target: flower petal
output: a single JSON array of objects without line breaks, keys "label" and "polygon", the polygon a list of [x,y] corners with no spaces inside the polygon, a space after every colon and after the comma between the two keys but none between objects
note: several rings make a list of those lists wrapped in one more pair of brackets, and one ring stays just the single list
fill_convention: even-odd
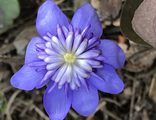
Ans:
[{"label": "flower petal", "polygon": [[100,38],[102,34],[103,30],[98,16],[96,12],[93,7],[89,4],[86,4],[84,5],[79,9],[77,11],[74,15],[72,19],[71,23],[74,27],[75,28],[80,28],[82,32],[88,25],[91,25],[91,27],[88,32],[89,33],[93,33],[95,37],[96,36]]},{"label": "flower petal", "polygon": [[[49,83],[50,79],[45,80],[43,83],[39,83],[36,87],[36,89],[37,89],[41,88]],[[41,82],[41,81],[40,80],[40,82]]]},{"label": "flower petal", "polygon": [[11,79],[11,83],[14,87],[25,90],[31,90],[39,84],[43,77],[45,73],[45,70],[39,71],[41,72],[37,72],[36,73],[35,68],[27,66],[28,65],[24,65],[18,72],[13,75]]},{"label": "flower petal", "polygon": [[95,110],[98,104],[99,99],[98,94],[98,92],[96,88],[94,87],[89,83],[89,92],[87,92],[85,88],[82,86],[76,91],[75,89],[73,92],[72,107],[80,114],[84,116],[87,116],[93,113]]},{"label": "flower petal", "polygon": [[42,37],[46,35],[48,31],[49,32],[53,35],[56,35],[57,33],[57,24],[61,25],[62,26],[68,27],[69,23],[68,24],[68,20],[67,18],[55,3],[49,0],[47,0],[47,1],[43,3],[41,7],[39,8],[36,22],[36,26],[39,33]]},{"label": "flower petal", "polygon": [[68,94],[68,97],[66,97],[64,88],[59,89],[56,87],[50,92],[48,92],[51,87],[52,87],[54,82],[51,82],[46,90],[45,94],[44,95],[44,105],[45,109],[49,116],[51,120],[63,120],[68,112],[69,109],[71,105],[72,95],[72,91],[70,90]]},{"label": "flower petal", "polygon": [[45,41],[38,37],[33,37],[29,43],[27,47],[25,58],[25,64],[26,64],[36,61],[40,61],[37,56],[36,45],[36,43],[45,43]]},{"label": "flower petal", "polygon": [[113,67],[115,69],[119,68],[123,66],[125,62],[125,55],[123,51],[117,44],[110,40],[101,40],[101,44],[97,46],[97,48],[102,50],[102,55],[108,59],[104,61],[104,63],[109,65]]},{"label": "flower petal", "polygon": [[[96,77],[96,76],[92,74],[88,80],[90,83],[98,89],[104,92],[115,94],[119,93],[124,89],[124,85],[122,81],[118,76],[115,71],[111,66],[104,64],[104,67],[100,69],[97,69],[97,71],[98,72],[94,73],[98,75],[99,77],[98,77]],[[103,79],[99,79],[99,78],[100,77],[101,78]]]}]

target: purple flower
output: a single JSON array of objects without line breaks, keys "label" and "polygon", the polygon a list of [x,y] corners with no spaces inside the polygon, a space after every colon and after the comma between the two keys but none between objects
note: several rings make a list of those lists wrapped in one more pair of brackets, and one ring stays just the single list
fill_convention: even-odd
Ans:
[{"label": "purple flower", "polygon": [[98,40],[102,34],[102,28],[97,14],[93,8],[90,4],[86,4],[77,11],[72,19],[71,23],[70,25],[67,18],[53,1],[47,1],[39,8],[38,13],[36,25],[38,31],[42,38],[36,37],[32,38],[32,39],[28,45],[25,58],[25,64],[11,79],[11,83],[14,87],[25,90],[31,90],[35,88],[40,88],[44,86],[48,83],[49,84],[44,96],[44,105],[45,109],[49,116],[53,120],[61,120],[65,117],[71,105],[80,115],[87,116],[94,112],[98,104],[99,99],[98,94],[98,90],[109,93],[115,94],[119,93],[124,89],[124,85],[121,79],[119,78],[114,69],[119,68],[124,65],[125,60],[125,56],[123,52],[119,46],[113,42],[109,40]]}]

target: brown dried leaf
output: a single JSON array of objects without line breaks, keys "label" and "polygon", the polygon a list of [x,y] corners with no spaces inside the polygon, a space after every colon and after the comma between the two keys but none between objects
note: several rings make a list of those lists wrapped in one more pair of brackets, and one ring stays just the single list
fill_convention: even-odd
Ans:
[{"label": "brown dried leaf", "polygon": [[153,64],[156,57],[156,49],[149,49],[144,51],[143,51],[138,54],[134,54],[133,56],[129,58],[128,62],[125,66],[125,69],[132,72],[140,72],[146,70],[151,67],[152,63]]},{"label": "brown dried leaf", "polygon": [[83,5],[87,3],[90,3],[90,0],[74,0],[74,12],[75,12]]},{"label": "brown dried leaf", "polygon": [[108,18],[112,17],[113,19],[117,17],[119,14],[120,8],[121,10],[122,0],[101,0],[100,5],[99,12],[101,17],[101,21],[102,21]]},{"label": "brown dried leaf", "polygon": [[156,101],[156,79],[154,77],[151,82],[150,88],[149,91],[149,96],[155,103]]},{"label": "brown dried leaf", "polygon": [[23,55],[25,54],[25,49],[29,41],[35,36],[39,36],[39,35],[36,29],[36,28],[35,24],[34,26],[31,26],[25,29],[18,35],[13,43],[13,45],[14,45],[16,49],[18,54]]},{"label": "brown dried leaf", "polygon": [[132,26],[132,20],[135,12],[139,6],[143,1],[144,0],[125,0],[125,3],[123,7],[121,15],[121,19],[120,23],[121,31],[126,38],[136,43],[138,43],[144,45],[150,45],[148,44],[139,36],[137,34],[133,29]]},{"label": "brown dried leaf", "polygon": [[151,45],[155,47],[156,47],[156,39],[155,41],[156,35],[156,0],[144,0],[140,6],[139,6],[134,15],[132,22],[132,26],[135,32],[144,40]]}]

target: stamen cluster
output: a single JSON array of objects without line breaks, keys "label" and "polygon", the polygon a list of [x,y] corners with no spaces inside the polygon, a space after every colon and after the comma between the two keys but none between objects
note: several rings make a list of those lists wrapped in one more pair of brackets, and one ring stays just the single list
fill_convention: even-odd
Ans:
[{"label": "stamen cluster", "polygon": [[89,91],[88,87],[88,83],[86,79],[90,77],[90,73],[94,70],[98,68],[102,68],[103,66],[102,61],[106,59],[105,58],[101,56],[101,50],[96,49],[95,46],[100,44],[98,37],[94,37],[93,33],[88,33],[89,29],[90,29],[91,25],[89,25],[81,32],[79,28],[73,29],[73,27],[70,23],[68,30],[67,28],[63,26],[57,25],[57,34],[56,36],[52,36],[52,34],[48,32],[46,36],[43,36],[43,39],[47,42],[43,43],[37,43],[36,45],[36,49],[38,52],[37,54],[38,58],[42,61],[38,62],[34,62],[29,64],[29,66],[33,67],[37,67],[36,71],[40,71],[44,69],[48,70],[47,71],[43,78],[43,79],[40,84],[41,84],[49,78],[56,83],[53,86],[49,91],[49,92],[53,90],[53,89],[58,83],[58,88],[60,89],[64,85],[69,83],[72,90],[79,89],[77,88],[81,86],[81,84],[85,87],[87,91]]}]

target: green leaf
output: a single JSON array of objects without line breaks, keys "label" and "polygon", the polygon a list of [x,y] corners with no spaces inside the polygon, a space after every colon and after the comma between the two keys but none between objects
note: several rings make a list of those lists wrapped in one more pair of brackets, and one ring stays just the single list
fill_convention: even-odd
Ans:
[{"label": "green leaf", "polygon": [[140,37],[136,34],[132,27],[132,23],[131,23],[135,12],[136,10],[143,1],[144,0],[126,0],[126,1],[122,10],[121,21],[121,30],[124,36],[128,39],[132,41],[140,44],[147,45],[149,46],[149,44],[147,43]]},{"label": "green leaf", "polygon": [[0,0],[0,33],[2,33],[6,31],[12,24],[14,19],[17,18],[20,12],[20,10],[18,0]]},{"label": "green leaf", "polygon": [[7,103],[4,96],[1,94],[0,95],[0,110],[1,108],[2,112],[6,112],[7,104]]},{"label": "green leaf", "polygon": [[2,112],[4,112],[5,114],[7,106],[7,102],[5,101],[4,100],[2,107],[1,108]]}]

